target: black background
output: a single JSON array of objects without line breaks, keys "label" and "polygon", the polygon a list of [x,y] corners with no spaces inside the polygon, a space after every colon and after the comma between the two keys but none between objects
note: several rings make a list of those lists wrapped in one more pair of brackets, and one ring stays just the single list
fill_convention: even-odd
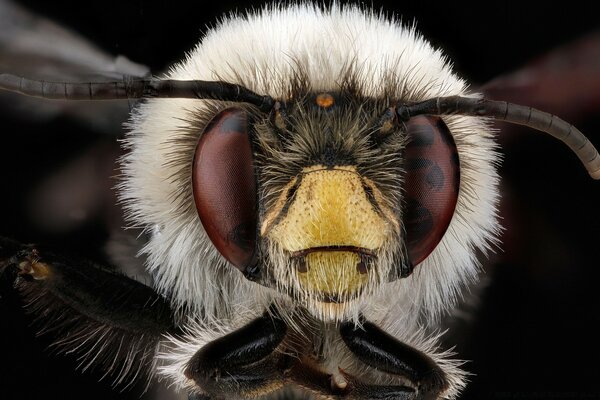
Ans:
[{"label": "black background", "polygon": [[[506,229],[505,244],[486,266],[490,285],[483,293],[480,308],[473,315],[473,323],[457,339],[459,357],[469,361],[465,367],[472,375],[463,399],[559,399],[600,398],[598,383],[600,375],[597,327],[600,323],[598,292],[600,241],[599,189],[564,146],[536,134],[524,133],[522,139],[506,142],[505,161],[502,166],[504,198],[502,208]],[[401,16],[407,22],[417,21],[417,28],[438,47],[445,49],[460,75],[479,85],[498,75],[514,70],[553,49],[599,29],[598,16],[586,3],[566,2],[557,7],[503,1],[469,4],[450,2],[392,2],[372,1],[373,6]],[[20,2],[39,13],[74,29],[112,54],[122,54],[159,72],[182,57],[223,13],[263,4],[223,1],[208,5],[197,2],[151,1],[38,2],[30,0]],[[0,170],[1,184],[0,235],[14,237],[25,242],[42,241],[67,243],[89,257],[98,257],[98,246],[106,237],[103,225],[93,220],[84,226],[61,237],[53,237],[35,227],[23,206],[30,187],[98,140],[112,140],[81,134],[83,127],[62,119],[43,126],[4,115],[0,138]],[[48,341],[35,339],[27,318],[14,309],[14,303],[0,301],[0,399],[11,399],[71,397],[85,399],[138,398],[138,392],[117,393],[111,389],[109,383],[96,384],[94,375],[73,372],[76,360],[51,357],[44,349]],[[599,146],[600,109],[573,121]]]}]

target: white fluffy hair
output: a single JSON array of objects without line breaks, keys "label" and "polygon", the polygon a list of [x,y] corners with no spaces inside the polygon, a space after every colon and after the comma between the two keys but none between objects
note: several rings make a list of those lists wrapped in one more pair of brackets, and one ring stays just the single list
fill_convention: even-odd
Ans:
[{"label": "white fluffy hair", "polygon": [[[363,95],[373,97],[383,94],[384,79],[393,73],[404,83],[404,92],[415,96],[412,101],[451,95],[470,96],[465,82],[454,74],[446,57],[418,34],[413,27],[404,26],[395,19],[354,6],[334,5],[328,8],[300,4],[281,6],[272,5],[245,15],[232,15],[225,18],[205,36],[183,61],[173,66],[165,78],[175,79],[220,80],[243,85],[256,92],[278,98],[284,97],[282,85],[273,83],[292,79],[299,65],[305,72],[313,91],[338,91],[341,77],[350,65],[355,66],[357,78],[374,84],[365,85]],[[255,311],[247,313],[246,322],[274,301],[282,302],[282,295],[246,280],[238,270],[227,263],[210,242],[197,215],[192,194],[191,167],[195,143],[189,140],[190,115],[208,111],[205,100],[151,99],[140,105],[130,121],[130,131],[125,142],[129,152],[123,159],[124,178],[120,190],[132,225],[144,228],[152,234],[143,251],[147,257],[147,268],[154,276],[157,290],[172,300],[173,306],[192,320],[211,321],[222,319],[232,320],[232,311],[241,305]],[[500,228],[497,220],[498,182],[496,167],[499,157],[487,122],[473,117],[449,116],[444,118],[456,142],[461,166],[460,188],[455,214],[441,243],[415,270],[411,276],[384,285],[374,297],[355,302],[355,314],[360,313],[386,331],[439,361],[448,355],[435,353],[432,336],[423,334],[424,327],[432,327],[440,316],[453,307],[467,285],[477,280],[478,266],[475,251],[487,252],[495,241]],[[180,368],[200,346],[228,332],[207,322],[190,324],[186,335],[193,347],[178,339],[171,340],[169,345],[179,349],[163,357],[169,361],[165,371],[181,387],[189,385]],[[439,363],[449,377],[451,388],[444,396],[453,397],[463,384],[463,375],[452,361]]]}]

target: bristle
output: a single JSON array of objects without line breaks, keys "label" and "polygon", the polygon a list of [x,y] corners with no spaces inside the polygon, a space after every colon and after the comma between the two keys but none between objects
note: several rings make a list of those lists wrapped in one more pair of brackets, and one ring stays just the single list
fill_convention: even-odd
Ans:
[{"label": "bristle", "polygon": [[43,284],[21,281],[16,285],[23,298],[27,312],[32,315],[39,335],[47,335],[52,338],[51,351],[56,353],[73,355],[76,359],[78,369],[82,371],[93,370],[101,372],[101,379],[110,379],[116,388],[124,390],[133,385],[149,385],[154,372],[154,358],[158,348],[160,337],[150,332],[146,333],[133,332],[106,324],[80,312],[67,304],[60,297],[45,288]]}]

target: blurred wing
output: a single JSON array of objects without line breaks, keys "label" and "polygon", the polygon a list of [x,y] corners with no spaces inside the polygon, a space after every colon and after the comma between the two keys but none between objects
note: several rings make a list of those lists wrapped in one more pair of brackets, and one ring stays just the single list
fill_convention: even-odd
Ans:
[{"label": "blurred wing", "polygon": [[[543,56],[533,60],[523,68],[496,78],[479,88],[487,98],[507,101],[534,107],[556,115],[577,126],[596,146],[600,145],[598,130],[600,123],[600,32],[596,31],[558,48]],[[546,199],[538,204],[531,204],[532,210],[508,213],[505,225],[515,223],[510,215],[536,215],[558,203],[567,205],[576,197],[581,204],[589,196],[597,194],[596,185],[586,181],[586,177],[577,168],[575,158],[563,150],[560,145],[540,136],[535,132],[517,125],[502,124],[499,139],[506,156],[503,167],[503,176],[507,191],[521,191],[514,202],[508,193],[502,204],[512,209],[520,198],[525,198]],[[514,236],[509,227],[503,238],[505,249],[519,250],[516,259],[522,259],[527,245],[523,239],[527,235]],[[536,226],[525,223],[523,228],[527,229]],[[563,190],[550,189],[562,184]],[[589,210],[595,211],[597,207],[591,206]]]},{"label": "blurred wing", "polygon": [[[600,235],[600,218],[597,203],[600,187],[589,179],[578,167],[575,157],[564,150],[560,144],[542,137],[533,131],[516,125],[502,124],[499,140],[506,155],[502,168],[504,189],[502,204],[507,229],[502,239],[507,252],[499,257],[502,262],[523,263],[530,268],[540,267],[536,272],[545,273],[545,268],[553,268],[571,276],[578,272],[565,267],[575,263],[580,270],[584,265],[597,265],[598,255],[597,239]],[[573,42],[568,43],[537,59],[533,60],[522,69],[499,77],[482,86],[481,90],[488,98],[508,101],[531,106],[556,115],[576,125],[596,146],[600,145],[598,130],[600,126],[600,32],[596,31]],[[547,248],[549,243],[560,243],[560,248],[555,247],[551,256]]]},{"label": "blurred wing", "polygon": [[[460,354],[476,361],[470,370],[475,378],[464,394],[465,399],[489,397],[490,388],[501,388],[508,393],[518,390],[528,393],[533,388],[541,388],[548,393],[565,393],[572,389],[578,394],[594,391],[598,387],[588,378],[599,374],[599,368],[593,357],[589,358],[589,343],[596,340],[594,331],[587,328],[599,322],[597,293],[600,227],[600,187],[579,167],[577,159],[558,142],[521,126],[498,123],[501,149],[505,156],[500,169],[502,178],[501,222],[505,229],[501,238],[501,250],[485,265],[490,281],[477,306],[470,333],[462,335],[458,340]],[[561,47],[529,63],[523,68],[495,79],[478,89],[488,98],[530,106],[552,113],[577,126],[596,146],[600,144],[600,34],[596,32]],[[577,370],[562,371],[560,380],[554,380],[554,363],[548,363],[549,356],[563,365],[578,365]],[[496,372],[511,371],[507,379]],[[466,324],[455,320],[453,324],[459,328]],[[570,382],[580,382],[575,390]]]},{"label": "blurred wing", "polygon": [[[588,217],[582,216],[580,222],[597,216],[595,203],[587,201],[598,195],[597,185],[587,181],[586,176],[577,168],[576,159],[562,148],[560,144],[542,137],[534,131],[517,125],[502,124],[499,141],[506,156],[503,165],[503,181],[506,191],[502,204],[506,209],[504,225],[508,228],[503,236],[504,248],[510,251],[502,255],[503,260],[513,255],[512,261],[521,260],[525,257],[535,258],[530,252],[536,245],[523,238],[538,238],[537,243],[543,243],[544,235],[555,234],[554,240],[569,242],[568,232],[543,229],[541,238],[537,233],[527,236],[525,232],[538,226],[530,220],[536,215],[548,222],[550,217],[543,213],[556,214],[556,207],[567,209],[576,199],[576,209],[592,211]],[[539,58],[533,60],[523,68],[494,79],[480,88],[487,98],[512,102],[529,106],[554,114],[577,126],[596,146],[600,145],[598,130],[600,123],[600,32],[595,32],[562,46]],[[526,211],[520,199],[536,199],[537,204],[530,204]],[[571,229],[583,228],[576,225],[578,219],[572,219]],[[524,221],[516,221],[514,215],[528,216]],[[523,231],[517,236],[513,224]],[[574,254],[586,254],[579,251]]]},{"label": "blurred wing", "polygon": [[[132,240],[128,237],[124,239],[122,211],[116,204],[114,175],[118,174],[117,159],[122,151],[114,138],[123,132],[122,124],[128,117],[131,105],[128,101],[62,101],[39,99],[0,90],[0,116],[4,134],[0,142],[0,167],[6,172],[1,181],[15,193],[27,193],[24,200],[11,195],[3,200],[5,212],[0,213],[3,234],[18,234],[27,240],[39,237],[60,237],[62,242],[73,243],[72,237],[81,237],[84,242],[91,242],[85,233],[103,230],[102,233],[89,233],[91,237],[104,242],[107,234],[111,239],[107,245],[110,259],[130,275],[143,276],[143,269],[140,260],[135,257],[137,243],[125,248]],[[35,79],[76,82],[117,80],[123,77],[145,77],[150,75],[147,67],[133,62],[122,56],[112,56],[78,34],[28,10],[9,0],[0,0],[0,71]],[[20,162],[23,153],[35,162]],[[90,247],[100,247],[94,240]]]},{"label": "blurred wing", "polygon": [[[144,77],[149,75],[149,68],[133,62],[122,56],[115,57],[108,54],[75,32],[62,27],[51,21],[35,14],[8,0],[0,0],[0,71],[26,77],[51,81],[70,81],[74,82],[112,80],[125,76]],[[36,119],[44,122],[60,116],[66,116],[78,119],[96,131],[116,134],[120,132],[122,122],[127,118],[130,107],[127,101],[86,102],[46,101],[0,91],[0,110],[15,118]]]},{"label": "blurred wing", "polygon": [[[135,233],[122,231],[122,214],[112,189],[116,182],[112,177],[118,173],[116,163],[121,151],[115,137],[122,133],[122,125],[129,115],[130,105],[127,101],[51,101],[0,91],[0,171],[4,193],[0,202],[0,235],[8,235],[28,242],[37,240],[67,248],[85,258],[103,261],[114,266],[123,273],[150,282],[143,272],[142,260],[135,257],[139,245]],[[8,0],[0,0],[0,71],[47,81],[97,81],[118,79],[123,76],[145,77],[149,74],[148,68],[123,58],[110,55],[79,35],[27,10]],[[9,366],[0,368],[1,382],[8,384],[7,392],[26,396],[39,389],[49,393],[70,392],[86,393],[84,398],[117,398],[108,386],[95,383],[103,374],[85,377],[71,371],[77,362],[50,358],[42,349],[50,344],[48,339],[41,342],[33,341],[30,320],[21,315],[20,304],[5,296],[0,301],[0,314],[3,318],[1,339],[12,344],[2,353]],[[28,375],[42,376],[33,387],[27,387],[18,377]],[[70,328],[74,332],[89,324],[79,323]],[[106,345],[101,347],[113,351],[121,345]],[[118,398],[141,397],[139,392]],[[90,336],[90,344],[96,337]]]},{"label": "blurred wing", "polygon": [[557,115],[569,122],[574,123],[586,118],[591,114],[597,114],[600,110],[600,32],[595,32],[576,41],[563,46],[531,62],[523,68],[517,71],[503,75],[491,81],[480,88],[487,98],[512,102],[528,105]]}]

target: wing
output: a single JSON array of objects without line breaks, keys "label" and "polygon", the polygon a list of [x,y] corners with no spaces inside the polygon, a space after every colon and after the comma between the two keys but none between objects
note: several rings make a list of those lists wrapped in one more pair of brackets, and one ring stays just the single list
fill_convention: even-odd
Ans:
[{"label": "wing", "polygon": [[[589,328],[600,322],[597,310],[596,283],[599,276],[598,270],[600,230],[600,187],[578,169],[577,160],[554,142],[542,138],[535,132],[516,125],[499,124],[499,142],[505,155],[501,169],[503,197],[501,204],[502,219],[505,230],[502,236],[502,249],[486,266],[490,284],[481,294],[480,303],[471,316],[471,332],[457,339],[459,353],[467,359],[475,359],[469,370],[475,374],[463,398],[472,399],[489,397],[491,393],[518,393],[526,398],[542,392],[549,395],[598,393],[593,377],[600,375],[600,369],[589,351],[589,343],[595,342],[596,334]],[[578,126],[596,146],[600,143],[600,36],[597,32],[564,45],[541,57],[534,59],[523,68],[501,76],[482,86],[481,90],[489,98],[524,104],[555,114]],[[497,372],[506,371],[508,376]]]},{"label": "wing", "polygon": [[[107,79],[118,79],[123,76],[144,77],[149,76],[149,68],[135,63],[122,56],[114,56],[107,53],[73,31],[64,28],[47,19],[32,13],[9,0],[0,0],[0,71],[50,81],[68,81],[72,82]],[[1,112],[14,118],[31,120],[36,119],[44,123],[60,117],[74,118],[96,131],[116,135],[120,133],[122,122],[126,119],[131,106],[125,101],[95,102],[42,101],[2,91],[0,95]]]},{"label": "wing", "polygon": [[[45,101],[0,90],[0,113],[5,134],[0,140],[0,165],[4,171],[14,171],[3,177],[3,184],[14,192],[25,191],[30,192],[25,203],[10,196],[4,201],[5,207],[15,210],[4,222],[5,229],[22,225],[24,220],[29,220],[34,229],[49,236],[79,232],[92,224],[102,223],[110,235],[121,235],[120,229],[124,224],[120,209],[114,207],[116,200],[112,188],[115,184],[116,160],[122,151],[114,138],[122,134],[122,124],[127,118],[132,104],[126,101],[79,102],[59,101]],[[36,14],[9,0],[0,0],[0,71],[51,81],[97,81],[118,79],[122,77],[147,77],[150,70],[145,66],[129,61],[126,57],[110,55],[77,33]],[[36,162],[19,162],[20,154],[29,154]],[[138,262],[134,273],[142,272]]]},{"label": "wing", "polygon": [[[31,241],[39,241],[61,247],[70,247],[85,258],[122,266],[129,276],[143,277],[142,261],[135,259],[138,243],[122,230],[124,223],[112,189],[115,184],[116,159],[122,153],[115,138],[122,134],[122,125],[129,113],[131,105],[127,101],[87,102],[42,101],[1,91],[0,96],[0,120],[3,126],[0,141],[0,173],[3,190],[0,214],[0,235]],[[55,307],[62,303],[41,287],[43,294],[35,302],[40,308],[30,310],[54,313],[59,324],[44,327],[52,332],[40,340],[35,339],[36,330],[31,324],[31,318],[18,311],[24,303],[13,295],[0,296],[0,314],[3,319],[2,341],[4,365],[0,366],[0,379],[8,396],[26,396],[38,390],[45,393],[79,393],[78,397],[93,398],[118,398],[140,397],[139,391],[119,396],[111,387],[110,377],[98,385],[102,372],[82,376],[74,369],[83,362],[84,352],[75,357],[49,357],[46,348],[50,348],[53,333],[67,341],[92,333],[80,349],[87,347],[88,358],[95,353],[124,361],[125,368],[135,373],[136,367],[152,356],[154,339],[140,341],[129,335],[113,335],[115,331],[99,321],[89,320],[71,307]],[[111,55],[76,33],[30,12],[13,2],[0,0],[0,70],[50,80],[83,81],[109,79],[124,75],[142,77],[148,75],[148,67],[131,62],[124,57]],[[28,390],[24,381],[9,378],[15,375],[32,374],[36,389]],[[142,293],[149,290],[126,278],[134,292]],[[130,353],[108,354],[107,349],[132,349]],[[23,290],[33,282],[24,282]],[[99,343],[95,348],[89,346],[92,342]],[[109,341],[98,340],[101,336]]]},{"label": "wing", "polygon": [[597,114],[600,109],[600,32],[594,32],[532,61],[523,68],[495,78],[480,88],[488,98],[525,104],[559,115],[563,118],[574,123],[590,118],[590,115]]}]

